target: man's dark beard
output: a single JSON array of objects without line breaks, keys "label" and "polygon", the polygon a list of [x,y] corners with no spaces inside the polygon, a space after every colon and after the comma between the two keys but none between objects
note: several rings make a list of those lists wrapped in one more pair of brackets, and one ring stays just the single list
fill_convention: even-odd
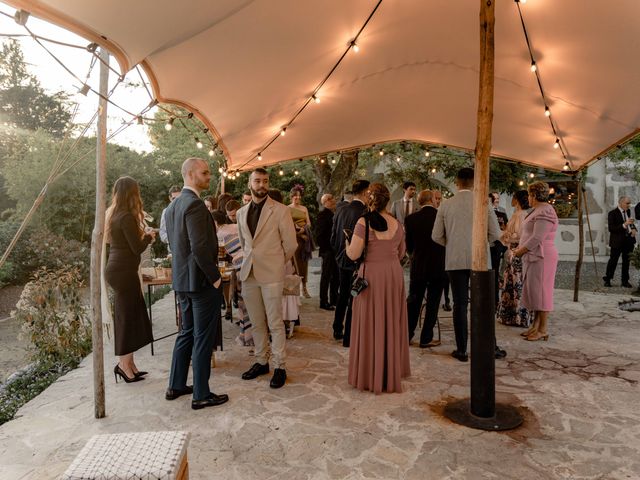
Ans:
[{"label": "man's dark beard", "polygon": [[268,189],[266,189],[263,191],[257,191],[250,187],[250,189],[252,193],[253,196],[260,199],[265,198],[268,194]]}]

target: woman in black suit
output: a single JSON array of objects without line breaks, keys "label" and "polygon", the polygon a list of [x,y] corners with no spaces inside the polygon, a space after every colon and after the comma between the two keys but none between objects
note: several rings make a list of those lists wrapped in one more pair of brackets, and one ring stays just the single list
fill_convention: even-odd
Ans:
[{"label": "woman in black suit", "polygon": [[140,262],[140,255],[155,238],[155,231],[144,227],[142,203],[138,184],[133,178],[125,176],[118,179],[114,185],[111,205],[106,214],[106,234],[107,242],[110,246],[109,255],[105,271],[105,278],[114,291],[114,338],[115,354],[119,356],[119,362],[114,368],[114,374],[117,383],[118,376],[128,383],[140,381],[147,372],[140,372],[134,362],[133,352],[153,341],[151,325],[142,293],[138,270]]}]

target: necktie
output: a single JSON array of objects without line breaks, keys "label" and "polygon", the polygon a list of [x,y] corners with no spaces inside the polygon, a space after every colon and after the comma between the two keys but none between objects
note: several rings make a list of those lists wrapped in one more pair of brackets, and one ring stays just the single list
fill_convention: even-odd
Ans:
[{"label": "necktie", "polygon": [[405,199],[405,210],[404,214],[405,220],[409,213],[409,209],[410,205],[408,200],[407,202]]}]

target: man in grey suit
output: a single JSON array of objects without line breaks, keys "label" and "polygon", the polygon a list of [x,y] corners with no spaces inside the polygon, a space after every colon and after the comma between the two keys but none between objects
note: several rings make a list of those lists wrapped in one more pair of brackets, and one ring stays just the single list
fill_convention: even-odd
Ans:
[{"label": "man in grey suit", "polygon": [[[199,196],[202,191],[208,189],[211,175],[207,163],[200,158],[188,158],[182,165],[184,187],[181,194],[168,207],[165,214],[168,239],[172,254],[172,282],[179,301],[182,314],[181,327],[174,346],[169,383],[165,396],[168,401],[193,392],[192,409],[198,409],[222,404],[229,400],[226,394],[217,395],[209,390],[211,359],[216,332],[220,330],[221,278],[217,265],[218,244],[214,222],[204,203]],[[193,387],[185,385],[190,362],[193,369]]]},{"label": "man in grey suit", "polygon": [[270,384],[270,388],[281,388],[286,382],[285,357],[285,328],[282,316],[282,297],[285,269],[285,264],[295,253],[297,246],[295,229],[289,208],[269,197],[269,176],[267,171],[262,168],[258,168],[250,174],[249,183],[252,199],[249,203],[238,210],[237,214],[239,238],[243,249],[244,257],[239,277],[242,282],[242,294],[248,314],[252,322],[256,361],[252,367],[241,376],[245,380],[250,380],[269,372],[269,332],[271,335],[271,357],[274,367],[274,372]]},{"label": "man in grey suit", "polygon": [[414,182],[410,181],[405,181],[402,186],[404,193],[402,198],[393,202],[390,212],[400,223],[404,225],[405,218],[411,214],[418,211],[420,208],[415,198],[416,192],[416,186]]},{"label": "man in grey suit", "polygon": [[[432,233],[433,241],[446,247],[445,268],[449,276],[453,299],[453,319],[456,342],[456,350],[452,351],[452,356],[462,362],[468,361],[467,348],[467,311],[469,299],[469,288],[472,260],[473,193],[474,173],[473,168],[463,168],[458,171],[455,182],[458,190],[454,197],[444,202],[438,210]],[[492,209],[488,209],[488,226],[487,259],[490,259],[489,250],[489,244],[500,238],[501,232],[496,216]],[[501,358],[507,354],[496,346],[496,357]]]}]

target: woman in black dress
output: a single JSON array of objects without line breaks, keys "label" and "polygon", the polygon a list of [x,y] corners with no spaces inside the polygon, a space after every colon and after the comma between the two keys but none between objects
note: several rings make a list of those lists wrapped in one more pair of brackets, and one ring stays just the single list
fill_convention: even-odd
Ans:
[{"label": "woman in black dress", "polygon": [[118,179],[114,185],[111,205],[106,214],[106,234],[107,242],[110,246],[109,255],[105,271],[105,279],[114,291],[114,338],[115,354],[119,356],[119,362],[114,368],[116,383],[119,375],[127,383],[141,381],[147,372],[140,372],[134,362],[133,352],[153,341],[152,329],[143,296],[138,271],[141,254],[155,238],[155,230],[144,228],[142,203],[138,184],[133,178],[125,176]]}]

